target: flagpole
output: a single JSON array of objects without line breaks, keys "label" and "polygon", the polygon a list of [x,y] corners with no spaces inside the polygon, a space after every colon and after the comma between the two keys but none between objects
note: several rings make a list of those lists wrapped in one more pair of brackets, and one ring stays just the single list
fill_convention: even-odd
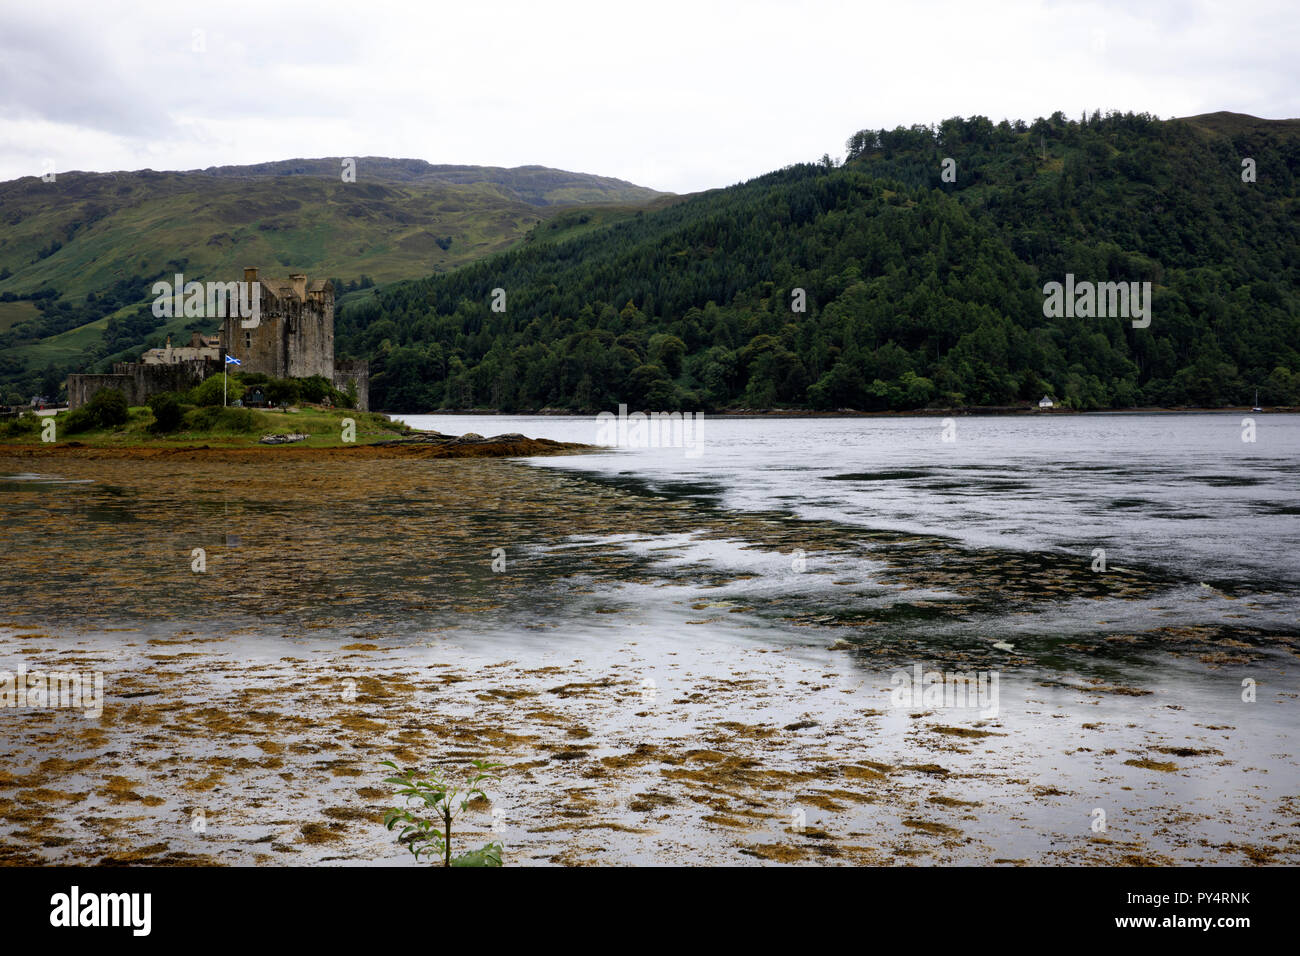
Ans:
[{"label": "flagpole", "polygon": [[223,408],[227,407],[228,369],[229,365],[233,364],[238,366],[242,363],[237,359],[232,358],[229,354],[223,354]]}]

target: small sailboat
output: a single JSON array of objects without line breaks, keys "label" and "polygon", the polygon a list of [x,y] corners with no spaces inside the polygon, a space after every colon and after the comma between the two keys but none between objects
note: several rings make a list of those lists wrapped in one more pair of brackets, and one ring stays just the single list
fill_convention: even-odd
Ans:
[{"label": "small sailboat", "polygon": [[1252,412],[1262,412],[1262,407],[1259,406],[1258,397],[1258,388],[1255,391],[1255,396],[1254,407],[1252,408]]}]

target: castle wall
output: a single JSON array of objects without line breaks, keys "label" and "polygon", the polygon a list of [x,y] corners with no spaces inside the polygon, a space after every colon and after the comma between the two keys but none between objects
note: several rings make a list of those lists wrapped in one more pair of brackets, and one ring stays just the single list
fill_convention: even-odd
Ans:
[{"label": "castle wall", "polygon": [[214,363],[201,360],[170,364],[114,363],[113,374],[105,375],[74,374],[69,376],[67,384],[70,408],[75,408],[88,402],[96,392],[104,388],[118,389],[123,392],[129,406],[144,406],[149,397],[160,392],[185,392],[199,384],[217,367]]},{"label": "castle wall", "polygon": [[332,373],[334,387],[346,393],[349,381],[355,381],[357,392],[357,411],[369,411],[368,397],[369,381],[368,360],[339,360],[334,362]]},{"label": "castle wall", "polygon": [[306,302],[290,302],[287,318],[286,341],[288,377],[305,377],[320,375],[328,380],[332,378],[334,370],[334,329],[333,296],[308,292]]},{"label": "castle wall", "polygon": [[278,315],[271,315],[264,311],[257,327],[249,329],[242,328],[240,317],[228,317],[224,319],[220,335],[220,347],[240,361],[239,371],[263,373],[276,378],[287,377],[282,321]]},{"label": "castle wall", "polygon": [[113,375],[71,374],[67,379],[68,405],[71,410],[87,403],[94,394],[104,388],[121,390],[126,396],[128,405],[138,405],[143,403],[132,400],[133,379],[129,375]]}]

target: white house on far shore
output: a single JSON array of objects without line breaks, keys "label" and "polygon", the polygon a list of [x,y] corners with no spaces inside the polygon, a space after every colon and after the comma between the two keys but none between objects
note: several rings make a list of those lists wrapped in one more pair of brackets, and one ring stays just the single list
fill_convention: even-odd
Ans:
[{"label": "white house on far shore", "polygon": [[1039,408],[1046,409],[1054,407],[1054,402],[1048,395],[1044,395],[1038,404]]}]

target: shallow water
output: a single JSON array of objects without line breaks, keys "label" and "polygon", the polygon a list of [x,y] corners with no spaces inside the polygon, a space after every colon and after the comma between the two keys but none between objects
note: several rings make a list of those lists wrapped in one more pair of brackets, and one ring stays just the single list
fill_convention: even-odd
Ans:
[{"label": "shallow water", "polygon": [[[1067,590],[1010,615],[970,616],[963,623],[985,628],[1077,633],[1104,619],[1111,626],[1241,624],[1295,634],[1300,628],[1300,415],[1257,415],[1253,442],[1244,442],[1241,414],[1173,414],[1061,416],[964,417],[954,420],[953,441],[944,441],[945,420],[932,418],[779,419],[707,419],[700,448],[622,448],[598,455],[531,461],[536,467],[573,472],[616,487],[707,502],[730,511],[783,513],[842,525],[946,537],[970,550],[1016,550],[1033,559],[1092,568],[1101,548],[1111,577],[1140,573],[1169,585],[1143,603],[1080,606]],[[407,416],[411,424],[452,433],[542,430],[562,440],[595,442],[600,434],[594,418]]]},{"label": "shallow water", "polygon": [[[1258,441],[1241,452],[1238,426],[1227,415],[958,419],[955,443],[942,443],[940,419],[707,420],[699,457],[661,448],[523,461],[230,462],[0,459],[0,666],[95,666],[107,674],[102,722],[61,711],[0,710],[0,818],[6,859],[273,862],[402,860],[376,820],[385,803],[372,769],[379,759],[454,761],[491,755],[507,761],[505,842],[517,862],[1299,862],[1295,715],[1300,673],[1294,481],[1299,430],[1295,416],[1259,416]],[[914,667],[1000,675],[996,711],[894,699],[893,677]],[[592,419],[412,418],[438,430],[593,441]],[[195,834],[186,823],[196,808],[242,823]],[[1108,571],[1093,571],[1093,547],[1107,548]],[[1095,809],[1110,814],[1108,831],[1091,829]],[[363,690],[350,700],[337,690],[349,678]]]},{"label": "shallow water", "polygon": [[[1110,565],[1144,565],[1199,582],[1231,583],[1259,591],[1300,584],[1300,414],[1255,414],[1255,441],[1242,442],[1241,413],[1113,414],[976,417],[955,418],[954,441],[943,441],[944,419],[927,417],[807,419],[707,418],[698,455],[681,448],[622,448],[603,455],[533,460],[537,466],[641,482],[654,491],[708,497],[727,508],[753,511],[772,509],[868,527],[950,535],[967,544],[1062,552],[1090,562],[1093,548],[1105,547]],[[596,442],[600,431],[593,417],[401,416],[409,424],[454,433],[542,432],[558,440]]]}]

